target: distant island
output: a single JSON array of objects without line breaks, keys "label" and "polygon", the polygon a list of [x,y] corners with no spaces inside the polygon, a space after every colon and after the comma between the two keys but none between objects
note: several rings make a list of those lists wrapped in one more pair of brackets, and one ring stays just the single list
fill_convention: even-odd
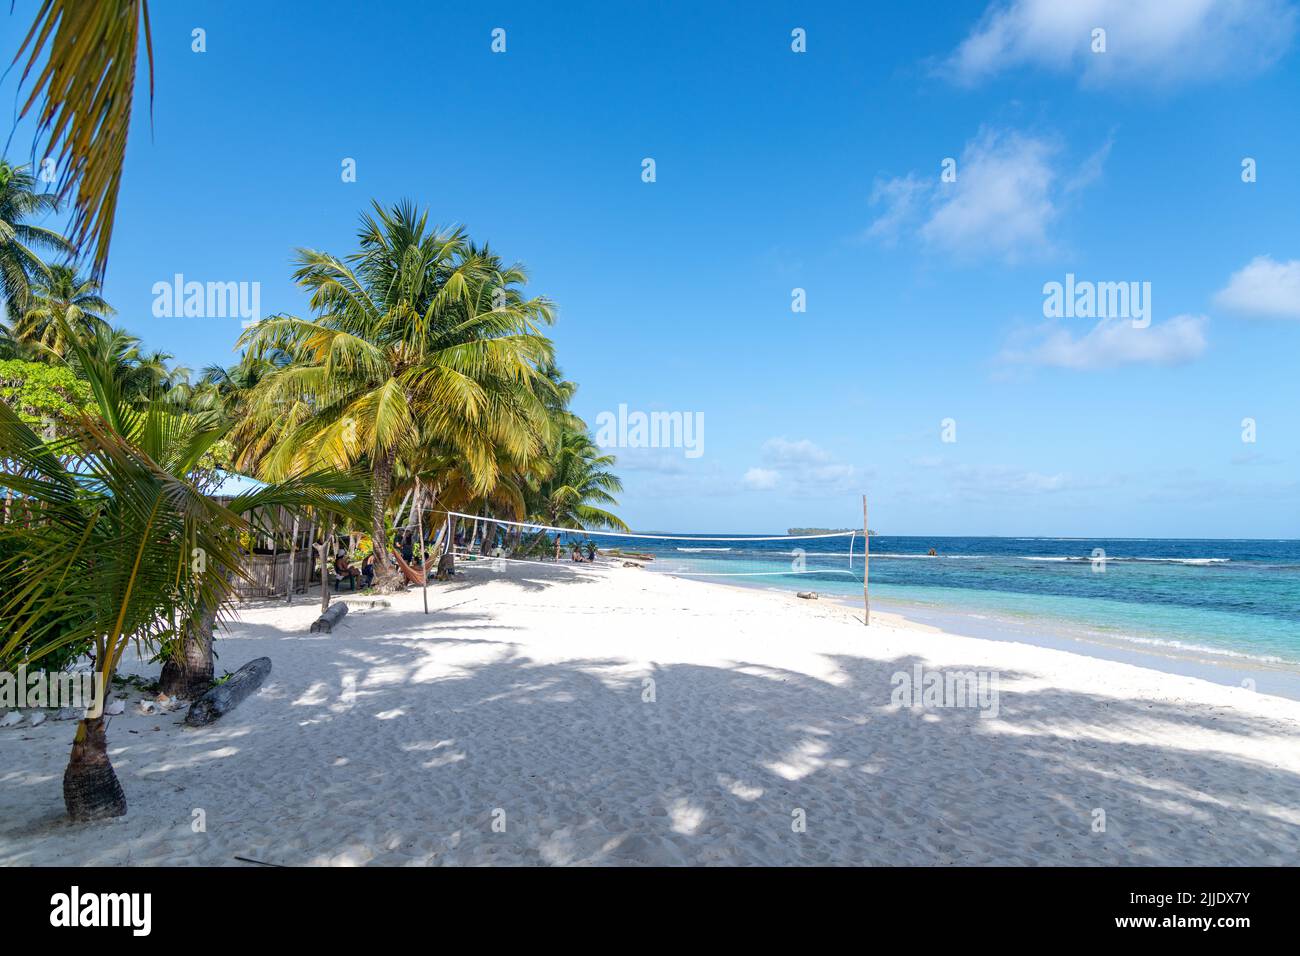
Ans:
[{"label": "distant island", "polygon": [[[845,528],[824,528],[811,527],[807,528],[789,528],[786,533],[790,535],[831,534],[836,533],[848,533],[861,529]],[[869,536],[875,536],[877,532],[869,528],[868,533]]]}]

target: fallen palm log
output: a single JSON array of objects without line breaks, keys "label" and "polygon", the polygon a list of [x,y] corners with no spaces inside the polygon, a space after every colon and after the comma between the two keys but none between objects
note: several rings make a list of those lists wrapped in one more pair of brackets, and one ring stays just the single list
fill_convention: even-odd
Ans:
[{"label": "fallen palm log", "polygon": [[270,657],[260,657],[242,666],[223,683],[210,689],[190,707],[184,722],[190,726],[203,726],[211,723],[230,711],[244,699],[260,687],[273,668]]},{"label": "fallen palm log", "polygon": [[606,556],[620,558],[626,558],[649,562],[654,560],[654,556],[650,554],[627,551],[619,549],[605,549],[602,553]]},{"label": "fallen palm log", "polygon": [[310,627],[310,633],[331,633],[334,627],[348,612],[347,602],[337,601],[330,606]]}]

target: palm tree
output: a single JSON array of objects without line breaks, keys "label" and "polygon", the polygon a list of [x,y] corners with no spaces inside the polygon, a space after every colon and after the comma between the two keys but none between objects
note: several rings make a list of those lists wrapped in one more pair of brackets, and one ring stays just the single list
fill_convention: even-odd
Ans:
[{"label": "palm tree", "polygon": [[27,307],[14,325],[13,334],[19,341],[44,348],[59,356],[66,354],[67,344],[61,332],[62,327],[87,338],[93,337],[114,312],[100,295],[98,284],[80,276],[72,264],[53,265],[33,284],[27,299]]},{"label": "palm tree", "polygon": [[20,319],[28,307],[28,300],[34,283],[49,274],[49,268],[41,257],[42,250],[69,256],[73,249],[68,240],[55,231],[31,222],[34,218],[57,212],[58,202],[55,194],[35,192],[35,180],[27,166],[16,167],[0,159],[0,294],[11,322]]},{"label": "palm tree", "polygon": [[534,496],[534,510],[539,522],[555,527],[578,529],[610,528],[621,531],[629,530],[627,525],[615,515],[598,506],[618,504],[613,494],[622,490],[621,480],[609,469],[615,464],[614,456],[604,454],[584,430],[567,429],[562,435],[550,460],[549,475],[539,483]]},{"label": "palm tree", "polygon": [[77,247],[94,246],[92,275],[102,277],[107,260],[132,108],[139,37],[143,34],[150,70],[150,101],[153,95],[153,63],[147,0],[44,0],[14,62],[31,48],[23,74],[24,82],[38,65],[42,66],[22,110],[22,117],[40,100],[37,123],[51,144],[59,144],[59,163],[63,168],[60,196],[65,196],[76,186],[72,232]]},{"label": "palm tree", "polygon": [[[345,514],[364,502],[360,481],[334,472],[305,475],[246,494],[226,506],[204,493],[190,477],[229,427],[216,413],[190,413],[157,397],[143,407],[124,392],[115,365],[99,361],[69,333],[71,347],[94,395],[94,414],[85,414],[57,440],[43,441],[9,406],[0,402],[0,457],[13,467],[4,481],[26,500],[26,520],[0,525],[0,579],[11,583],[0,598],[0,667],[12,670],[68,648],[90,648],[103,688],[108,688],[126,646],[133,642],[144,649],[181,648],[208,621],[210,648],[210,623],[229,600],[239,568],[238,534],[258,531],[244,515],[310,507]],[[64,801],[74,821],[124,814],[125,798],[108,756],[103,715],[80,720],[64,779]]]},{"label": "palm tree", "polygon": [[166,395],[179,388],[177,395],[168,397],[172,404],[188,404],[189,390],[189,371],[183,367],[171,366],[173,355],[160,351],[144,352],[140,338],[102,321],[83,333],[68,328],[62,335],[64,341],[76,340],[84,348],[68,350],[64,358],[71,367],[80,373],[85,362],[93,362],[111,374],[126,398],[138,404],[146,404],[155,396]]},{"label": "palm tree", "polygon": [[[269,478],[316,464],[346,468],[363,461],[370,469],[372,506],[369,529],[378,552],[387,550],[386,512],[399,456],[416,457],[430,445],[462,459],[479,493],[488,493],[498,481],[502,457],[522,463],[544,451],[549,426],[542,395],[552,386],[537,370],[552,360],[552,346],[538,327],[553,320],[553,306],[544,298],[525,299],[518,288],[527,280],[520,266],[505,267],[489,249],[473,245],[461,230],[428,229],[427,215],[404,202],[387,211],[375,202],[373,215],[362,216],[358,252],[342,260],[326,253],[300,249],[295,280],[310,293],[315,319],[275,316],[250,328],[241,340],[253,361],[282,352],[290,361],[262,377],[249,397],[249,414],[238,436],[244,448],[239,464]],[[396,590],[402,580],[381,560],[375,578],[379,590]]]}]

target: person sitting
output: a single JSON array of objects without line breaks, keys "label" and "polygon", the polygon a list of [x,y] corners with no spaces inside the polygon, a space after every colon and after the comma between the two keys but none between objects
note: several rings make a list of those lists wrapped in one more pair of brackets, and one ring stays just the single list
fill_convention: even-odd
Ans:
[{"label": "person sitting", "polygon": [[594,561],[597,551],[596,545],[592,541],[588,541],[586,549],[587,553],[587,559],[589,563],[594,563]]},{"label": "person sitting", "polygon": [[372,552],[363,560],[361,572],[365,587],[370,588],[373,584],[375,572],[376,558],[375,554]]},{"label": "person sitting", "polygon": [[352,591],[356,591],[356,581],[359,575],[358,570],[350,564],[346,554],[341,553],[336,556],[334,563],[334,571],[336,575],[336,591],[341,590],[341,584],[346,579],[351,586]]}]

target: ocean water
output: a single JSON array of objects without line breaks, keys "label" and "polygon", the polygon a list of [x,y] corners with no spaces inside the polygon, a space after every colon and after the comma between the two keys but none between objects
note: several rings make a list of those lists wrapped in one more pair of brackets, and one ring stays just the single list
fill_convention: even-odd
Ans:
[{"label": "ocean water", "polygon": [[[926,609],[1070,629],[1076,633],[1159,651],[1205,653],[1300,669],[1300,540],[1102,539],[872,536],[869,585],[873,602],[884,601],[891,610]],[[652,554],[651,570],[761,587],[814,591],[852,601],[862,597],[862,538],[846,538],[763,541],[739,536],[731,541],[607,537],[590,535],[602,550],[616,548]]]}]

